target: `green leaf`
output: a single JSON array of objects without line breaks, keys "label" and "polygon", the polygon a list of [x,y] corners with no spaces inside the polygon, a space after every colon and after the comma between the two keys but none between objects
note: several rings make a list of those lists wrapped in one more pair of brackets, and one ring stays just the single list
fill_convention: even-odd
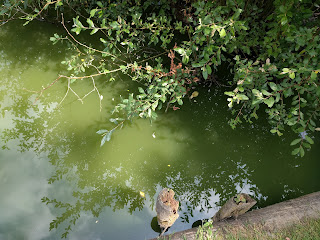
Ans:
[{"label": "green leaf", "polygon": [[282,74],[289,72],[291,70],[288,68],[283,68],[282,70]]},{"label": "green leaf", "polygon": [[285,25],[288,21],[287,17],[285,16],[284,15],[281,19],[281,25]]},{"label": "green leaf", "polygon": [[81,28],[77,27],[76,28],[72,28],[71,31],[77,33],[75,34],[79,35],[81,31]]},{"label": "green leaf", "polygon": [[205,36],[211,35],[211,28],[207,27],[205,28],[204,29],[204,35],[207,35]]},{"label": "green leaf", "polygon": [[234,96],[236,94],[233,92],[224,92],[225,95],[230,96]]},{"label": "green leaf", "polygon": [[119,29],[119,25],[120,26],[118,22],[116,21],[112,21],[114,22],[109,23],[110,26],[115,29]]},{"label": "green leaf", "polygon": [[118,123],[117,119],[111,118],[108,120],[113,123],[118,124]]},{"label": "green leaf", "polygon": [[97,11],[97,9],[92,9],[90,12],[90,17],[93,17]]},{"label": "green leaf", "polygon": [[311,146],[309,143],[305,142],[302,143],[302,144],[305,148],[309,148],[310,150]]},{"label": "green leaf", "polygon": [[202,74],[205,80],[207,80],[208,76],[207,68],[206,70],[205,68],[202,72]]},{"label": "green leaf", "polygon": [[206,65],[206,69],[209,75],[212,73],[212,70],[210,66],[208,65]]},{"label": "green leaf", "polygon": [[297,155],[299,153],[300,149],[301,148],[297,148],[293,150],[291,154],[293,155]]},{"label": "green leaf", "polygon": [[295,72],[290,72],[289,75],[290,78],[293,79],[295,78]]},{"label": "green leaf", "polygon": [[110,141],[112,133],[113,133],[113,130],[109,131],[108,131],[106,135],[105,134],[103,138],[102,138],[100,147],[104,145],[106,141]]},{"label": "green leaf", "polygon": [[261,94],[259,90],[255,89],[252,89],[252,93],[257,96],[259,96]]},{"label": "green leaf", "polygon": [[305,151],[303,147],[300,147],[300,155],[302,158],[305,154]]},{"label": "green leaf", "polygon": [[0,15],[1,15],[7,12],[9,10],[6,8],[0,11]]},{"label": "green leaf", "polygon": [[138,87],[139,92],[143,94],[145,93],[143,89],[144,88]]},{"label": "green leaf", "polygon": [[308,135],[305,135],[305,139],[311,144],[314,144],[313,138],[312,140]]},{"label": "green leaf", "polygon": [[273,82],[269,82],[269,85],[272,90],[275,91],[277,90],[277,85]]},{"label": "green leaf", "polygon": [[279,9],[281,13],[285,13],[285,8],[282,4],[279,8]]},{"label": "green leaf", "polygon": [[79,16],[75,17],[77,18],[73,18],[74,22],[74,23],[77,27],[84,28],[83,24],[79,21]]},{"label": "green leaf", "polygon": [[311,79],[314,80],[317,78],[317,73],[314,71],[312,71],[311,74]]},{"label": "green leaf", "polygon": [[95,133],[99,134],[102,134],[108,132],[108,130],[102,129],[99,130]]},{"label": "green leaf", "polygon": [[101,38],[100,37],[100,41],[105,44],[108,42],[105,40],[106,39]]},{"label": "green leaf", "polygon": [[318,86],[316,91],[316,95],[320,97],[320,86]]},{"label": "green leaf", "polygon": [[94,24],[92,20],[88,18],[87,21],[87,22],[89,25],[89,26],[93,28],[94,26]]},{"label": "green leaf", "polygon": [[182,57],[182,61],[185,65],[186,64],[189,62],[189,56],[185,55]]},{"label": "green leaf", "polygon": [[273,95],[267,91],[263,89],[261,91],[264,95],[268,96]]},{"label": "green leaf", "polygon": [[196,68],[201,67],[208,62],[206,61],[208,60],[203,59],[198,63],[192,63],[192,67]]},{"label": "green leaf", "polygon": [[151,107],[154,112],[157,107],[158,105],[158,100],[156,100],[151,106]]},{"label": "green leaf", "polygon": [[94,29],[90,32],[90,35],[92,35],[96,33],[99,29],[96,28]]},{"label": "green leaf", "polygon": [[293,90],[291,89],[293,88],[289,88],[283,91],[283,93],[285,98],[287,98],[294,94]]},{"label": "green leaf", "polygon": [[242,94],[238,94],[237,97],[239,100],[249,100],[249,99],[246,95]]},{"label": "green leaf", "polygon": [[265,104],[267,104],[270,109],[273,105],[274,103],[274,98],[272,97],[268,98],[263,100]]},{"label": "green leaf", "polygon": [[185,50],[185,49],[178,47],[173,49],[175,50],[174,51],[178,52],[181,56],[182,55],[186,53]]},{"label": "green leaf", "polygon": [[301,138],[299,138],[294,140],[289,144],[292,146],[297,144],[301,142]]},{"label": "green leaf", "polygon": [[226,36],[226,32],[224,28],[222,28],[219,33],[220,37],[222,38]]}]

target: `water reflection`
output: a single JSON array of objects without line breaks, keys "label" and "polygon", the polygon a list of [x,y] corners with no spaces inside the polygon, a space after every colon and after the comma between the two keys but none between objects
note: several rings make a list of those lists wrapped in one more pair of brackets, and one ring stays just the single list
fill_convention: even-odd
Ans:
[{"label": "water reflection", "polygon": [[[56,64],[39,67],[39,62],[17,62],[13,65],[15,51],[10,58],[8,52],[0,49],[0,54],[5,57],[0,60],[0,115],[1,161],[0,180],[5,183],[7,178],[12,182],[17,181],[14,186],[17,197],[10,191],[10,186],[3,190],[6,193],[0,205],[11,209],[22,207],[19,225],[7,209],[1,219],[0,236],[28,237],[34,240],[25,228],[16,235],[12,235],[16,227],[25,222],[33,220],[28,209],[34,211],[40,206],[43,222],[53,230],[51,234],[40,232],[38,239],[54,239],[69,232],[69,239],[91,239],[95,238],[122,239],[137,239],[157,237],[156,228],[152,220],[155,216],[155,199],[159,191],[164,187],[174,188],[176,198],[181,204],[179,220],[173,225],[169,232],[174,232],[188,228],[197,220],[211,217],[225,201],[238,192],[244,192],[252,195],[258,202],[257,206],[261,207],[320,189],[317,170],[319,167],[317,143],[303,160],[290,156],[290,135],[280,138],[270,135],[267,125],[263,120],[250,126],[245,124],[234,132],[227,124],[228,116],[222,89],[211,89],[210,93],[203,89],[198,89],[200,94],[195,101],[187,102],[182,110],[161,114],[158,120],[151,125],[148,121],[139,120],[127,125],[113,135],[112,141],[100,148],[100,136],[94,133],[99,129],[111,127],[105,122],[114,103],[110,99],[115,99],[128,87],[125,82],[115,83],[105,88],[105,83],[97,82],[104,97],[103,112],[99,112],[99,99],[97,95],[90,95],[83,105],[70,95],[62,105],[57,106],[57,102],[62,98],[66,90],[64,82],[58,84],[34,105],[35,96],[21,89],[31,85],[36,88],[42,85],[46,78],[48,82],[56,76]],[[78,90],[91,91],[91,83],[83,81],[77,85]],[[27,176],[19,176],[22,167],[29,171]],[[42,232],[44,225],[38,217],[33,224],[41,225]],[[53,51],[47,48],[45,58],[50,57]],[[41,196],[48,205],[40,204]],[[145,199],[139,195],[140,191],[145,193]],[[24,71],[17,70],[22,63]],[[37,71],[26,71],[37,67]]]}]

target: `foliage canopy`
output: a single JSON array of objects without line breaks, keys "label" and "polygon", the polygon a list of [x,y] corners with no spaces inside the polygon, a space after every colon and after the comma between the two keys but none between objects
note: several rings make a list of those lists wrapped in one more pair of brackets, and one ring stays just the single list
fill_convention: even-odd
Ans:
[{"label": "foliage canopy", "polygon": [[[192,87],[200,83],[213,83],[226,86],[227,103],[234,116],[229,123],[233,128],[244,120],[250,122],[262,115],[261,108],[267,114],[271,133],[281,136],[285,127],[289,127],[300,136],[290,144],[296,146],[291,154],[304,156],[305,152],[313,144],[312,133],[319,130],[320,98],[319,74],[320,70],[320,22],[319,17],[320,7],[311,0],[290,0],[286,1],[274,0],[261,1],[247,0],[194,1],[190,0],[179,1],[125,0],[121,1],[71,0],[44,1],[40,0],[5,0],[1,7],[2,24],[11,19],[21,18],[26,20],[25,24],[34,19],[61,22],[66,30],[65,36],[55,35],[50,38],[51,42],[65,41],[76,50],[74,55],[70,56],[63,62],[71,72],[68,80],[70,85],[78,79],[93,78],[104,75],[107,81],[114,81],[114,74],[126,75],[140,84],[136,94],[131,94],[115,107],[113,113],[116,117],[109,119],[115,126],[110,130],[101,129],[97,133],[103,135],[101,145],[110,140],[113,132],[127,121],[136,117],[156,119],[158,110],[178,109],[178,105],[183,105],[183,99],[192,96]],[[216,77],[222,65],[227,65],[230,72],[227,81]],[[82,35],[89,39],[99,39],[100,43],[95,47],[83,43],[79,39]],[[73,25],[66,23],[72,19]]]}]

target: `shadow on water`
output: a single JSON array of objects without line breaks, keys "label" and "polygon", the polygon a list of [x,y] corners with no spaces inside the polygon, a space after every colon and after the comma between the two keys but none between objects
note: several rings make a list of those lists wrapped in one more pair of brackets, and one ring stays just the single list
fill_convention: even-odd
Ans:
[{"label": "shadow on water", "polygon": [[49,39],[56,31],[58,34],[63,33],[62,27],[53,25],[48,28],[48,23],[35,21],[29,23],[27,27],[22,24],[26,21],[20,20],[21,21],[16,20],[1,26],[0,37],[0,48],[4,47],[11,50],[6,52],[5,60],[11,62],[13,68],[23,68],[33,65],[33,66],[40,65],[48,67],[48,61],[56,63],[57,64],[50,64],[50,68],[55,67],[54,71],[58,72],[58,69],[61,69],[60,63],[65,57],[68,51],[58,50],[58,55],[55,49],[61,49],[62,44],[53,45]]},{"label": "shadow on water", "polygon": [[[105,238],[127,239],[124,232],[128,232],[132,239],[139,239],[156,236],[158,231],[154,218],[155,197],[161,188],[166,187],[173,188],[180,203],[180,218],[169,232],[186,229],[199,218],[210,218],[224,202],[238,192],[244,192],[252,195],[258,202],[257,207],[262,207],[320,189],[320,183],[317,171],[320,166],[320,162],[316,160],[320,153],[318,137],[312,150],[307,153],[305,158],[292,157],[290,143],[294,136],[288,132],[281,138],[271,135],[266,120],[260,119],[258,123],[240,125],[236,130],[232,130],[227,122],[229,117],[222,89],[199,89],[200,96],[190,102],[186,98],[186,103],[181,110],[160,115],[158,120],[150,125],[148,121],[138,120],[115,133],[110,141],[100,149],[100,136],[94,133],[99,129],[112,127],[105,121],[113,105],[112,99],[124,92],[123,85],[115,85],[110,89],[104,87],[102,93],[111,104],[105,106],[100,114],[96,96],[88,99],[89,103],[82,105],[70,97],[62,106],[54,110],[58,102],[47,99],[31,104],[35,97],[26,92],[17,94],[8,92],[0,98],[0,113],[4,119],[8,114],[12,117],[9,126],[5,126],[1,133],[1,146],[4,150],[12,147],[21,152],[32,151],[39,155],[44,154],[55,169],[48,181],[53,187],[60,183],[71,186],[71,193],[65,194],[52,190],[43,200],[54,210],[56,218],[50,225],[50,229],[58,229],[60,234],[71,233],[83,216],[89,213],[96,218],[105,219]],[[37,63],[39,56],[59,63],[64,53],[52,55],[52,48],[45,45],[52,43],[42,42],[49,34],[44,27],[39,30],[44,36],[35,31],[38,25],[32,30],[15,25],[8,33],[5,39],[20,38],[32,39],[32,34],[36,34],[35,41],[36,46],[46,46],[44,50],[38,47],[28,49],[30,42],[22,40],[20,45],[14,49],[14,43],[8,43],[8,47],[13,48],[7,55],[17,66],[27,67]],[[111,228],[113,222],[121,224],[127,216],[119,220],[111,218],[112,214],[119,214],[123,211],[143,223],[138,226],[131,222],[132,227],[123,222],[125,231],[117,232]],[[25,65],[23,59],[15,60],[25,54],[29,55]],[[58,84],[57,89],[63,92],[59,95],[63,96],[65,88]],[[82,86],[89,87],[84,82]],[[57,72],[61,68],[57,65]],[[142,191],[146,197],[141,196]]]},{"label": "shadow on water", "polygon": [[[45,134],[49,130],[45,123],[45,115],[28,121],[18,111],[13,115],[21,117],[15,121],[15,129],[4,134],[5,142],[9,139],[22,138],[16,134],[24,134],[20,146],[20,152],[32,149],[37,152],[47,152],[51,163],[55,168],[55,172],[49,180],[50,185],[62,180],[75,183],[72,195],[59,199],[46,197],[45,202],[53,204],[63,212],[49,229],[57,228],[67,223],[66,232],[71,231],[73,225],[84,212],[89,212],[97,219],[107,206],[116,211],[124,208],[131,214],[137,211],[141,211],[149,204],[150,209],[154,209],[154,199],[160,187],[169,187],[175,190],[177,197],[181,204],[181,217],[177,224],[192,223],[203,213],[207,217],[232,196],[241,191],[251,194],[258,202],[258,208],[301,195],[319,189],[319,183],[314,180],[318,174],[309,166],[319,167],[319,163],[315,161],[316,149],[309,152],[311,158],[299,159],[290,156],[290,140],[271,136],[266,127],[254,124],[241,127],[234,132],[228,126],[220,104],[208,104],[204,102],[209,97],[205,96],[179,112],[169,113],[153,123],[155,127],[150,127],[148,122],[140,121],[125,127],[103,148],[99,147],[99,136],[92,130],[105,123],[97,121],[81,128],[70,127],[69,131],[53,130],[51,134]],[[139,137],[129,140],[125,147],[118,143],[126,138],[129,130],[138,134],[140,128],[150,132],[148,141],[154,140],[153,144],[143,143],[139,145]],[[18,100],[12,109],[28,109],[28,104]],[[154,144],[159,146],[146,151],[142,150]],[[147,199],[140,196],[140,190],[147,194]],[[151,133],[156,129],[156,138],[152,139]],[[166,151],[175,152],[168,155]],[[219,96],[215,96],[215,103]],[[199,110],[203,104],[207,105]],[[180,120],[176,120],[177,115]]]},{"label": "shadow on water", "polygon": [[[317,142],[309,152],[306,158],[291,156],[292,148],[289,143],[298,136],[288,131],[280,138],[269,133],[269,126],[266,119],[262,114],[260,119],[252,124],[244,123],[235,130],[233,130],[229,127],[227,122],[232,116],[225,113],[228,111],[223,90],[212,90],[208,93],[206,89],[201,89],[201,94],[190,106],[186,106],[177,117],[181,119],[181,128],[189,129],[195,142],[201,143],[194,146],[194,152],[198,158],[198,164],[202,164],[202,169],[210,169],[209,174],[204,171],[202,175],[205,179],[208,179],[214,190],[221,184],[222,189],[218,189],[217,193],[221,193],[219,207],[230,197],[240,191],[241,189],[253,195],[258,201],[257,207],[263,207],[274,203],[303,195],[315,191],[319,189],[319,177],[315,170],[320,166],[317,156],[319,155],[319,141],[319,133],[316,133],[315,139]],[[217,176],[221,176],[223,180],[219,182],[214,181]],[[246,189],[242,181],[246,182],[250,185],[250,189]],[[233,184],[227,185],[229,178]],[[208,162],[201,159],[211,158]],[[190,161],[186,161],[188,165]]]}]

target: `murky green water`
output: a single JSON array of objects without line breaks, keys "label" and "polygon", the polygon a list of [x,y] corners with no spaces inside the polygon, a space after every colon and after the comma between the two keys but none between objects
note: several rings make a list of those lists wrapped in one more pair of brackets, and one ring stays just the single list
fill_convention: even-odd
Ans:
[{"label": "murky green water", "polygon": [[[308,193],[320,190],[319,133],[315,139],[315,144],[303,159],[289,155],[292,149],[289,145],[294,136],[288,132],[283,138],[271,135],[267,123],[262,120],[252,125],[245,124],[232,131],[227,122],[230,117],[223,94],[224,89],[197,89],[200,93],[195,102],[187,100],[182,110],[160,115],[158,120],[151,124],[146,120],[137,120],[114,133],[112,140],[100,148],[100,136],[95,133],[98,129],[111,127],[107,122],[112,108],[119,100],[119,94],[126,94],[129,87],[122,79],[107,84],[101,79],[95,83],[103,96],[101,113],[98,93],[94,92],[87,96],[83,104],[71,92],[60,105],[67,89],[66,80],[59,81],[43,93],[40,99],[35,101],[38,95],[29,91],[37,91],[53,82],[65,69],[60,63],[69,52],[64,46],[51,44],[48,39],[54,33],[63,31],[52,24],[34,22],[22,28],[22,22],[12,22],[0,27],[0,181],[1,187],[0,210],[0,239],[59,239],[64,232],[69,231],[68,239],[146,239],[158,236],[152,221],[156,215],[155,200],[158,192],[164,187],[172,188],[181,204],[180,217],[168,232],[175,232],[189,228],[196,220],[212,216],[223,203],[234,194],[241,191],[252,195],[261,207]],[[80,97],[93,90],[92,82],[83,80],[71,86]],[[52,202],[47,205],[41,202],[43,196]],[[145,199],[140,196],[140,191],[145,193]]]}]

